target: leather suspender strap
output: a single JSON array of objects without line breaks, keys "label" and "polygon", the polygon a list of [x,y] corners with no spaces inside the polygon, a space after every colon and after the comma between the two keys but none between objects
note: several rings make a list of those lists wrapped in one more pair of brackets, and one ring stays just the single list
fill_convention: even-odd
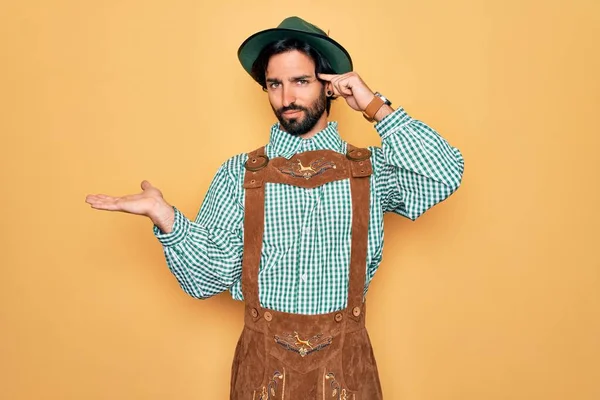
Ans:
[{"label": "leather suspender strap", "polygon": [[349,272],[349,281],[347,307],[351,318],[358,321],[363,313],[363,302],[366,277],[366,266],[368,242],[368,231],[370,215],[370,176],[372,172],[372,166],[370,160],[370,151],[366,149],[358,149],[348,144],[348,157],[350,161],[352,171],[350,181],[352,200],[352,219],[351,250]]},{"label": "leather suspender strap", "polygon": [[264,226],[264,200],[265,196],[264,177],[268,160],[265,155],[263,147],[251,153],[246,164],[246,169],[244,181],[245,195],[244,228],[244,246],[242,262],[242,291],[246,304],[256,309],[260,306],[259,299],[259,294],[258,275],[262,249]]},{"label": "leather suspender strap", "polygon": [[[347,308],[350,312],[350,317],[358,321],[362,316],[362,309],[364,294],[368,240],[368,232],[370,209],[370,177],[372,170],[370,159],[371,152],[367,149],[357,148],[348,144],[348,150],[345,159],[341,158],[338,162],[345,161],[345,167],[340,166],[333,171],[344,172],[345,177],[350,178],[350,184],[352,204],[351,246]],[[264,147],[249,154],[244,179],[245,196],[244,225],[244,249],[242,261],[242,290],[245,302],[249,306],[256,309],[260,308],[258,276],[263,242],[265,211],[265,181],[280,181],[274,177],[273,164],[277,164],[277,158],[270,163],[264,152]],[[332,176],[326,180],[338,179]],[[303,182],[306,178],[299,177]]]}]

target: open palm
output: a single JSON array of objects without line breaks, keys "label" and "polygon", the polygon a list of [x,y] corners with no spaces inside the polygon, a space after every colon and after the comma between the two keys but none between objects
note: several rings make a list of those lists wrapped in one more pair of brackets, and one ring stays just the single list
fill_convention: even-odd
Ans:
[{"label": "open palm", "polygon": [[160,190],[144,180],[141,184],[142,192],[137,194],[127,195],[119,197],[111,196],[103,194],[87,195],[86,202],[90,204],[95,209],[111,211],[119,211],[139,215],[149,216],[159,203],[164,202],[163,196]]}]

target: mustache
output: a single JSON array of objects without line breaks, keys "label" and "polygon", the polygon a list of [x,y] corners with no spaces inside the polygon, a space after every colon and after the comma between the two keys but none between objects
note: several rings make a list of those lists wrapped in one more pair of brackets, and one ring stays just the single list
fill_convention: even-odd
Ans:
[{"label": "mustache", "polygon": [[279,114],[283,113],[287,111],[297,110],[298,111],[303,111],[307,112],[308,110],[305,108],[301,106],[296,105],[292,103],[288,106],[280,108],[278,111]]}]

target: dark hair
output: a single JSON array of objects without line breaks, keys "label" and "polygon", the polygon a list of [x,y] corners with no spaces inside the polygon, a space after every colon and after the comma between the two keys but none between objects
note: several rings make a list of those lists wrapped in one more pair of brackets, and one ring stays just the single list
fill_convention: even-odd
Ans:
[{"label": "dark hair", "polygon": [[[315,65],[315,73],[336,74],[328,60],[319,53],[316,49],[306,42],[302,40],[293,38],[287,38],[276,41],[269,44],[262,49],[252,66],[251,73],[252,77],[261,85],[262,89],[266,91],[266,72],[270,58],[275,55],[296,50],[301,52],[311,58]],[[331,105],[332,97],[327,97],[326,104],[326,111],[329,116]],[[317,75],[317,79],[324,84],[325,82],[320,80]]]}]

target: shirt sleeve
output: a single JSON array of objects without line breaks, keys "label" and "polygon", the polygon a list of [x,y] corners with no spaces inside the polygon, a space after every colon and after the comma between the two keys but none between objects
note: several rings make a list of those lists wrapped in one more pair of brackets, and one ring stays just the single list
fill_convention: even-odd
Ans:
[{"label": "shirt sleeve", "polygon": [[241,278],[241,269],[243,249],[243,201],[240,201],[240,190],[236,187],[234,179],[228,170],[226,163],[219,169],[210,186],[195,221],[190,221],[175,207],[175,220],[171,233],[162,233],[157,226],[153,227],[155,235],[162,245],[168,267],[177,279],[182,289],[192,297],[206,299],[230,288],[232,284]]},{"label": "shirt sleeve", "polygon": [[459,188],[464,170],[464,162],[461,152],[452,146],[433,129],[424,123],[412,118],[400,107],[374,126],[382,139],[382,148],[374,148],[373,161],[376,174],[376,183],[384,212],[392,212],[414,220],[436,204],[444,200]]}]

